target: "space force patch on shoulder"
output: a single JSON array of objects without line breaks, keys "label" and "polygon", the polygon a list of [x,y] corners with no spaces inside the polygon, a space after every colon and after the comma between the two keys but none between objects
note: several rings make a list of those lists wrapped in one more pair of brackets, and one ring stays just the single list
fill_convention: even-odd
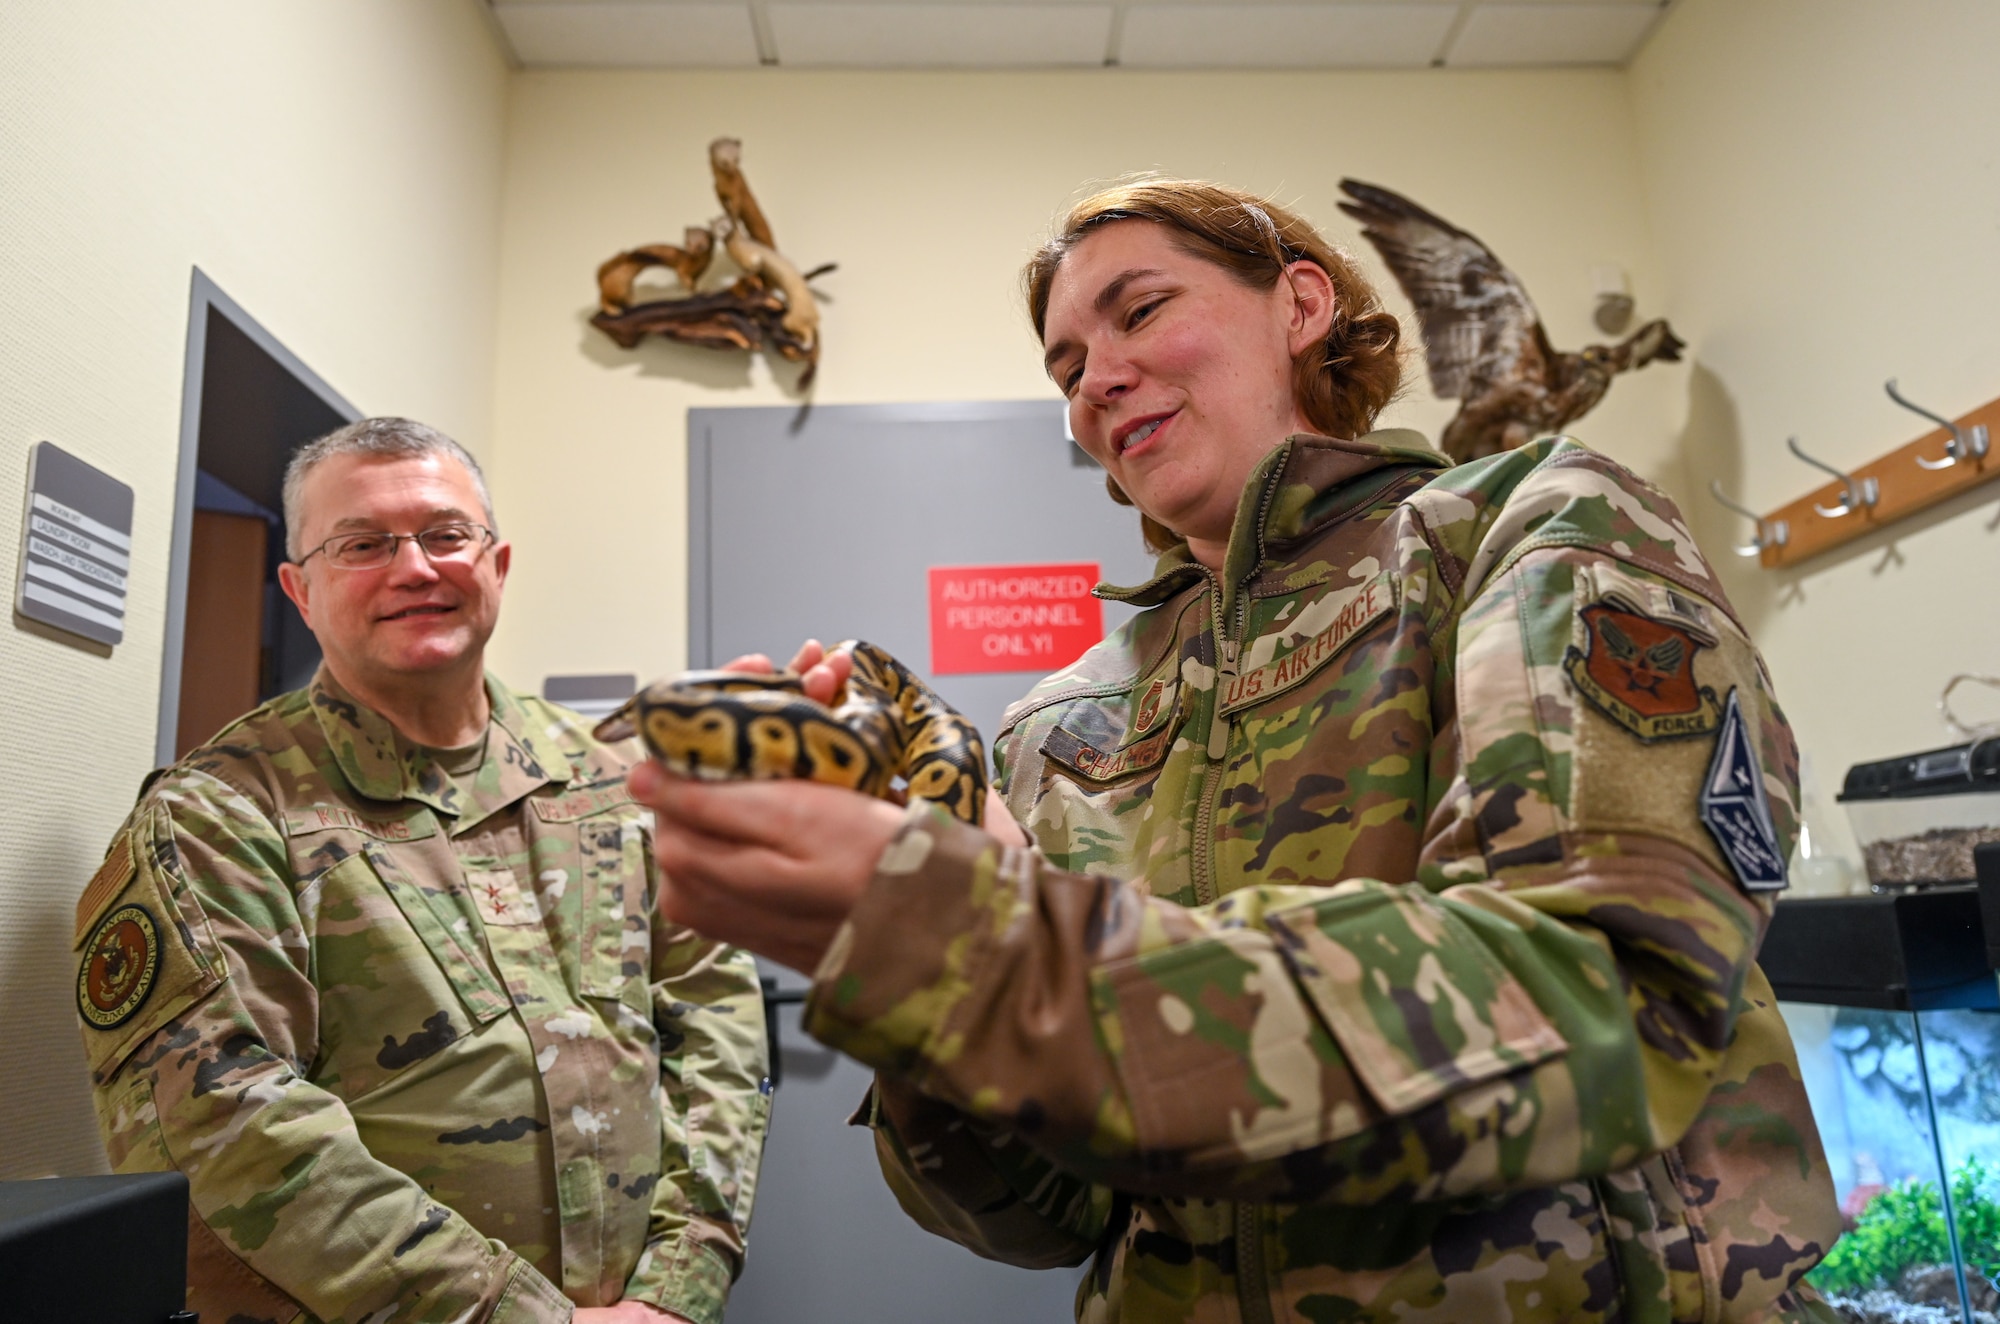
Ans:
[{"label": "space force patch on shoulder", "polygon": [[155,985],[161,958],[160,933],[153,914],[143,905],[125,904],[112,909],[95,927],[83,947],[77,979],[77,1001],[80,1014],[86,1022],[100,1030],[109,1030],[125,1022],[140,1009]]},{"label": "space force patch on shoulder", "polygon": [[1782,891],[1787,885],[1787,865],[1780,848],[1761,769],[1735,689],[1731,689],[1725,704],[1714,752],[1699,798],[1699,815],[1745,891]]},{"label": "space force patch on shoulder", "polygon": [[1585,647],[1569,646],[1562,666],[1580,695],[1601,713],[1645,742],[1701,736],[1716,730],[1721,716],[1713,689],[1699,684],[1693,671],[1696,651],[1709,646],[1684,629],[1604,601],[1583,608],[1579,614],[1586,630]]}]

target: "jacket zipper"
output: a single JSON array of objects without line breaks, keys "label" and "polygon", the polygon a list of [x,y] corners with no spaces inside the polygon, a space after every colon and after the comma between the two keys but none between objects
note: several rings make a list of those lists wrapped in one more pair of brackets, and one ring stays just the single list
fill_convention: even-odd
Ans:
[{"label": "jacket zipper", "polygon": [[[1193,845],[1196,853],[1193,876],[1198,904],[1207,905],[1218,898],[1210,845],[1220,766],[1226,757],[1230,724],[1222,712],[1230,683],[1237,675],[1241,631],[1247,616],[1247,594],[1238,593],[1229,622],[1222,619],[1223,582],[1218,574],[1204,566],[1201,571],[1209,581],[1214,603],[1212,611],[1219,665],[1206,752],[1209,766],[1205,771],[1202,795],[1198,805]],[[1256,509],[1253,525],[1261,552],[1264,523],[1277,488],[1280,469],[1274,468],[1268,475]]]},{"label": "jacket zipper", "polygon": [[[1221,606],[1222,582],[1210,573],[1214,594],[1219,666],[1207,749],[1208,761],[1193,843],[1200,854],[1195,872],[1197,899],[1204,905],[1216,900],[1218,887],[1211,844],[1215,804],[1228,747],[1231,724],[1223,709],[1239,667],[1243,632],[1247,619],[1248,594],[1245,585],[1238,586],[1229,621],[1224,621]],[[1269,1283],[1264,1259],[1261,1206],[1252,1202],[1236,1202],[1233,1207],[1237,1287],[1241,1324],[1273,1324]],[[1274,470],[1260,498],[1254,526],[1261,544],[1263,525],[1278,482]]]},{"label": "jacket zipper", "polygon": [[1237,1281],[1240,1312],[1243,1324],[1274,1324],[1263,1252],[1261,1205],[1240,1201],[1235,1206],[1235,1230]]},{"label": "jacket zipper", "polygon": [[1222,617],[1220,580],[1211,572],[1204,570],[1211,582],[1214,606],[1211,613],[1216,634],[1219,666],[1212,707],[1206,752],[1208,764],[1204,771],[1192,843],[1194,855],[1191,871],[1198,905],[1206,905],[1216,900],[1216,883],[1210,839],[1213,831],[1214,807],[1220,781],[1219,766],[1226,754],[1228,739],[1228,723],[1222,712],[1228,684],[1235,674],[1236,650],[1228,638]]}]

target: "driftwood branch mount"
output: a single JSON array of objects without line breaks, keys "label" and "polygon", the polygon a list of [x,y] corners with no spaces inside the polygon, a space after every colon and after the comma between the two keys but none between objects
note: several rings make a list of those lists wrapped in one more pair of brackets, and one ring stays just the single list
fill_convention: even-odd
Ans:
[{"label": "driftwood branch mount", "polygon": [[[687,227],[681,245],[650,244],[617,253],[598,268],[600,309],[591,322],[624,349],[634,348],[647,335],[716,348],[750,351],[770,347],[787,360],[806,364],[798,385],[808,387],[816,371],[820,342],[820,312],[808,282],[835,269],[831,262],[803,272],[779,250],[769,224],[742,174],[740,141],[722,137],[709,145],[710,164],[723,214],[705,227]],[[632,302],[638,274],[654,266],[672,270],[687,293],[677,296]],[[719,248],[740,271],[728,286],[703,291],[697,287]]]}]

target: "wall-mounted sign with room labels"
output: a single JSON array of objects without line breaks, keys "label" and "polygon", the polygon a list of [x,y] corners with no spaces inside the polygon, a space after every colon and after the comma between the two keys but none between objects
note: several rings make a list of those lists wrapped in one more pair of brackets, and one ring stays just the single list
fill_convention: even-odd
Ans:
[{"label": "wall-mounted sign with room labels", "polygon": [[1101,604],[1090,592],[1099,580],[1099,564],[1092,562],[1032,565],[932,567],[929,572],[930,626],[933,675],[1055,670],[1074,661],[1103,637]]},{"label": "wall-mounted sign with room labels", "polygon": [[123,638],[130,563],[134,489],[45,441],[30,450],[28,496],[15,609],[23,616],[105,645],[117,645]]}]

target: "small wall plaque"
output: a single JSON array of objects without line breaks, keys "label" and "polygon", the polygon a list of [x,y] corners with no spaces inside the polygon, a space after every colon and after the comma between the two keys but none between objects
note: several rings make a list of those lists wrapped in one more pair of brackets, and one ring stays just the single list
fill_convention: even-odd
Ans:
[{"label": "small wall plaque", "polygon": [[30,450],[27,504],[15,608],[23,616],[108,646],[122,642],[130,560],[134,489],[45,441]]}]

